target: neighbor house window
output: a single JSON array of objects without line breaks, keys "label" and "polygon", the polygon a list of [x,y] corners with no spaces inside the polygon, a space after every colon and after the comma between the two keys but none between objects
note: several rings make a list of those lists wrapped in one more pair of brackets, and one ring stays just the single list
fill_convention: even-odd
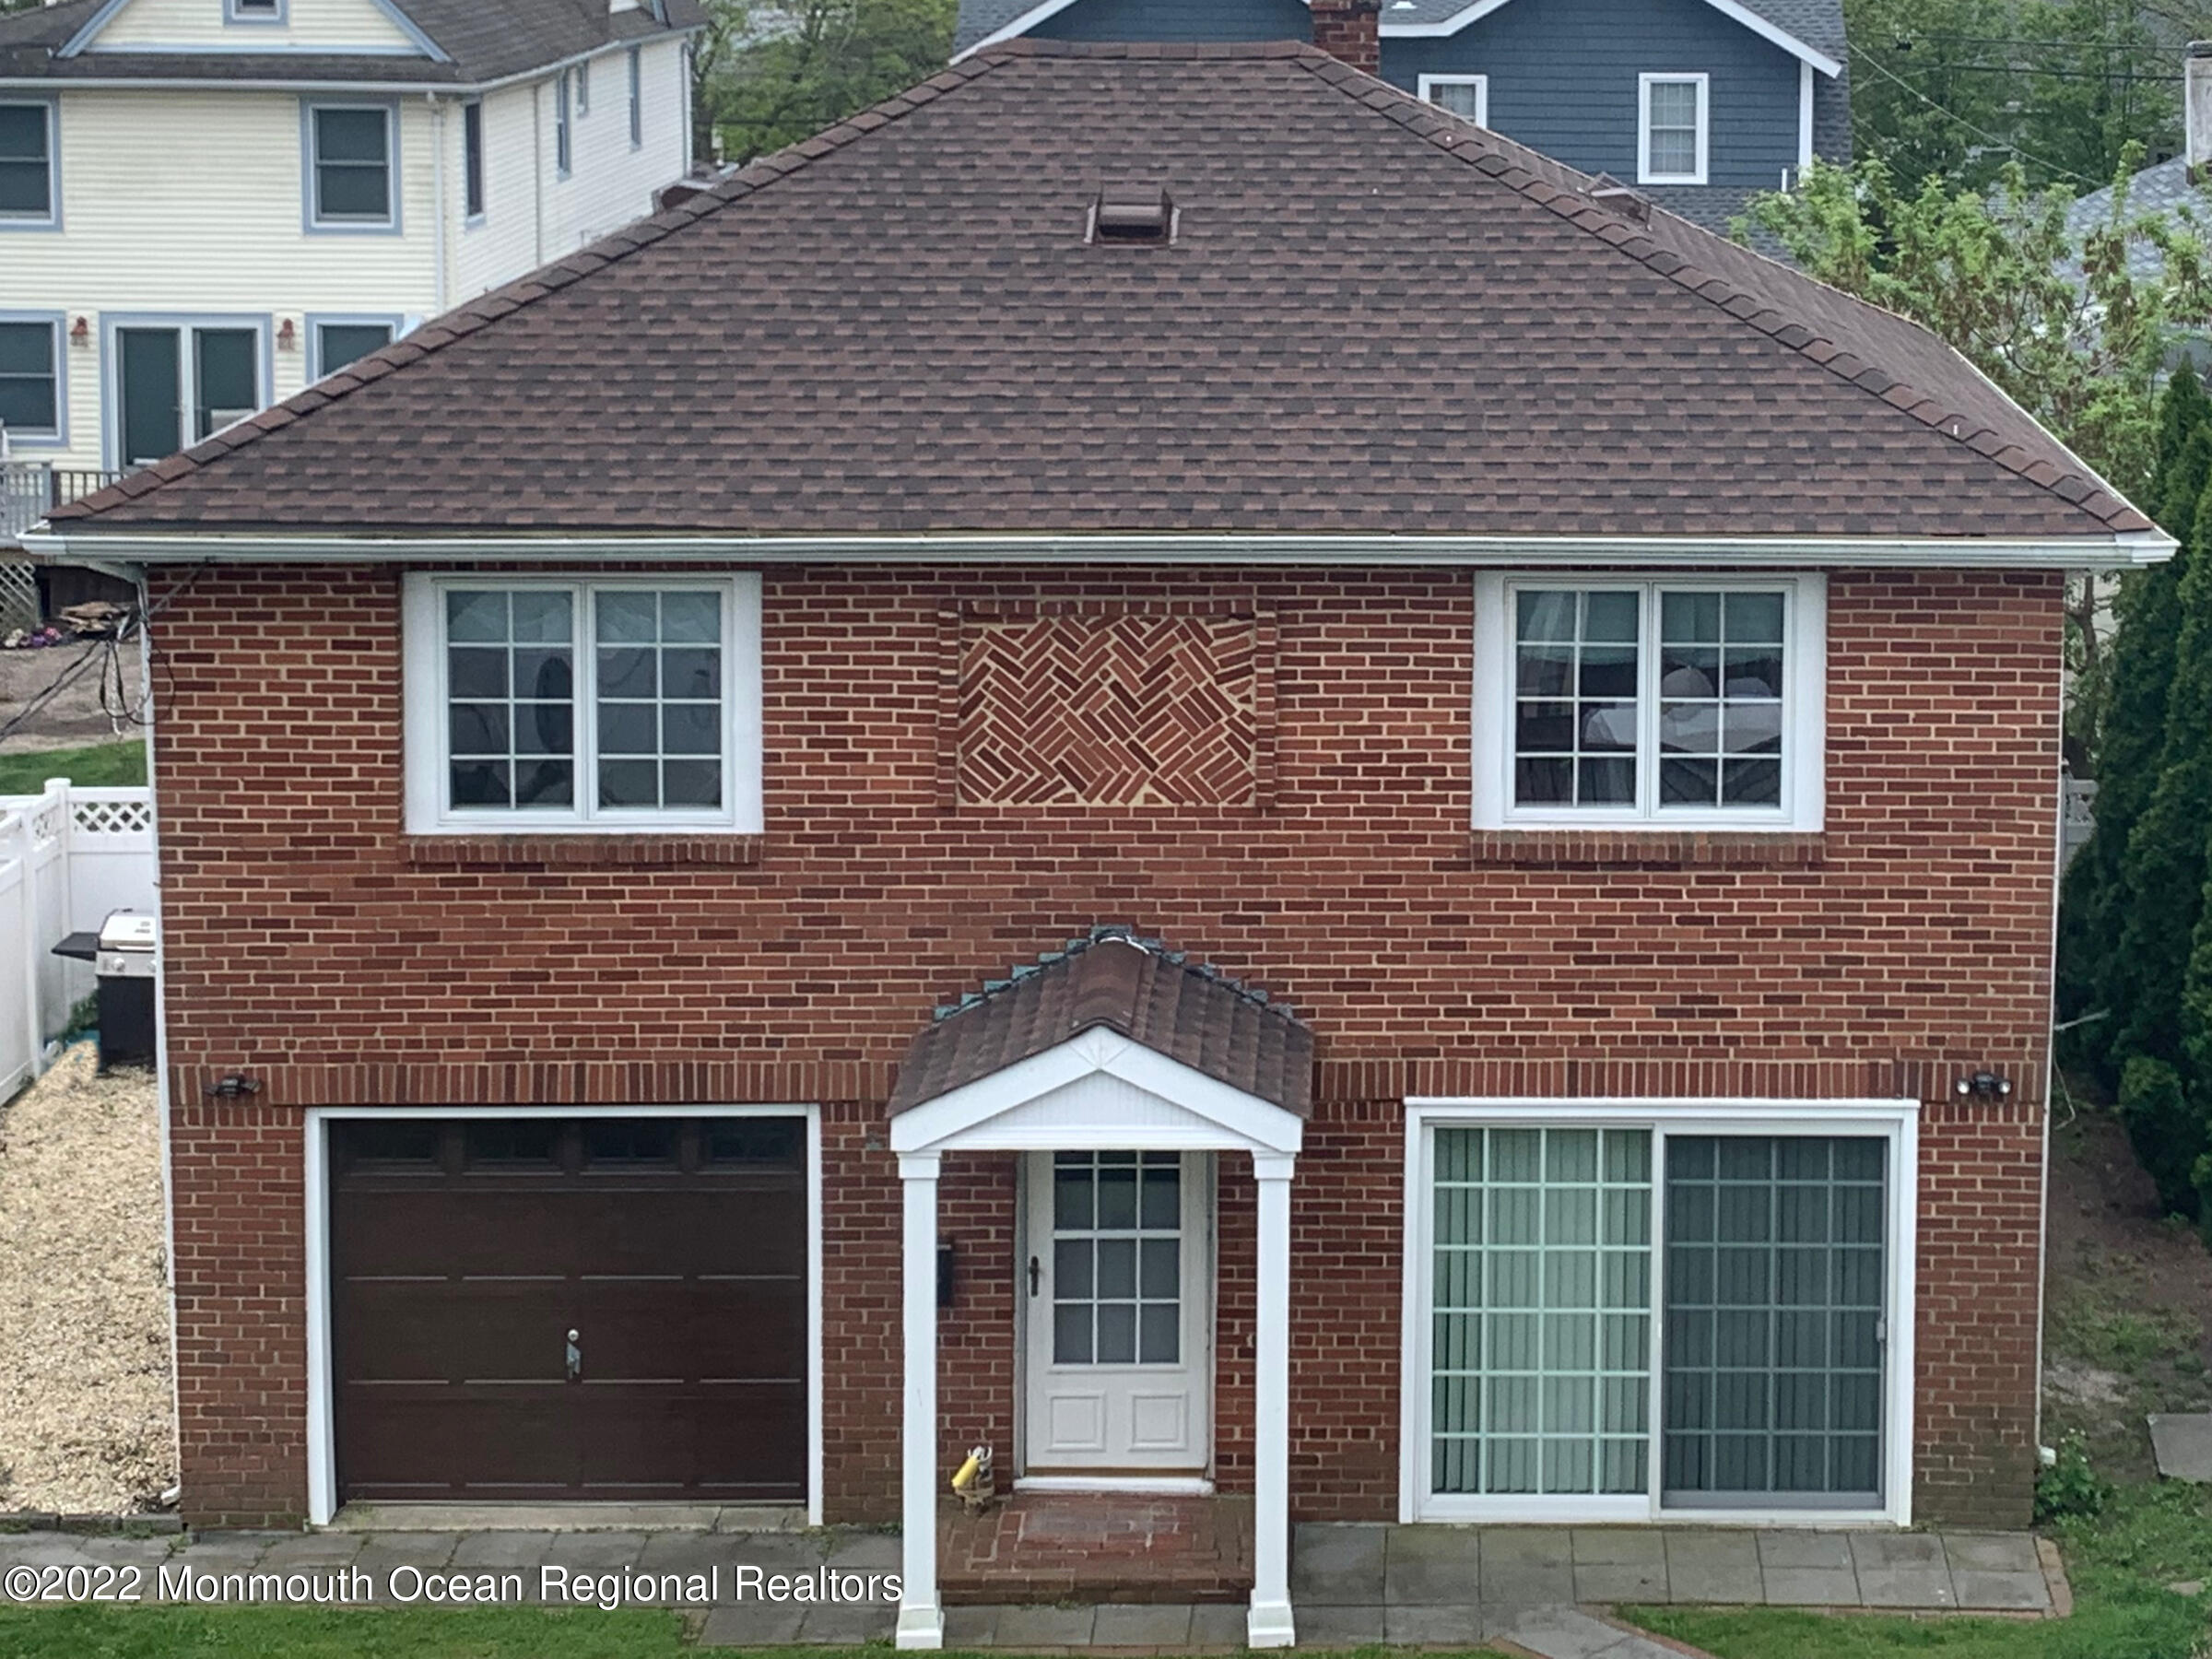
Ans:
[{"label": "neighbor house window", "polygon": [[571,130],[571,83],[570,71],[563,70],[556,76],[556,100],[555,127],[557,176],[564,178],[571,172],[572,151]]},{"label": "neighbor house window", "polygon": [[1428,75],[1418,76],[1418,89],[1419,97],[1477,125],[1488,125],[1487,91],[1487,75]]},{"label": "neighbor house window", "polygon": [[52,226],[58,217],[54,102],[41,100],[33,101],[0,101],[0,226]]},{"label": "neighbor house window", "polygon": [[413,578],[407,594],[409,827],[420,830],[479,827],[581,829],[660,824],[741,830],[759,827],[758,579],[556,582]]},{"label": "neighbor house window", "polygon": [[463,108],[465,218],[471,219],[482,218],[486,210],[483,107],[481,100],[472,100]]},{"label": "neighbor house window", "polygon": [[225,0],[225,20],[230,23],[253,23],[283,24],[287,19],[287,0]]},{"label": "neighbor house window", "polygon": [[1646,74],[1640,76],[1639,182],[1702,184],[1707,182],[1708,76],[1702,73],[1684,75]]},{"label": "neighbor house window", "polygon": [[628,107],[629,144],[634,150],[642,145],[641,53],[640,47],[631,46],[627,53]]},{"label": "neighbor house window", "polygon": [[312,327],[312,378],[321,379],[391,342],[398,330],[394,321],[387,319],[314,319]]},{"label": "neighbor house window", "polygon": [[307,110],[310,149],[310,223],[317,229],[389,229],[397,225],[393,167],[394,112],[390,105],[316,105]]},{"label": "neighbor house window", "polygon": [[590,67],[589,59],[578,64],[574,70],[576,102],[576,113],[580,116],[588,115],[590,107]]},{"label": "neighbor house window", "polygon": [[1408,1112],[1418,1244],[1408,1283],[1407,1469],[1418,1520],[1628,1521],[1720,1512],[1748,1521],[1818,1511],[1867,1520],[1897,1515],[1910,1478],[1912,1363],[1896,1335],[1909,1330],[1916,1107],[1912,1101],[1806,1101],[1771,1116],[1756,1102],[1418,1102]]},{"label": "neighbor house window", "polygon": [[58,441],[63,437],[62,416],[63,399],[60,377],[62,320],[58,317],[0,318],[0,430],[11,441]]},{"label": "neighbor house window", "polygon": [[1825,585],[1820,578],[1576,582],[1485,576],[1477,581],[1477,823],[1484,828],[1519,825],[1817,829],[1821,818]]}]

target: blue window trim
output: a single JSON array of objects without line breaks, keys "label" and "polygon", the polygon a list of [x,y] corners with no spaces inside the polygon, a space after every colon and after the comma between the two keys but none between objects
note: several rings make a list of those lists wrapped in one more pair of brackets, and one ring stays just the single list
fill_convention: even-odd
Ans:
[{"label": "blue window trim", "polygon": [[555,120],[556,179],[564,181],[572,175],[573,149],[570,71],[564,67],[555,76]]},{"label": "blue window trim", "polygon": [[[484,100],[480,96],[464,100],[461,124],[462,159],[463,229],[466,230],[482,227],[488,220],[489,171]],[[473,214],[467,206],[468,176],[467,121],[471,110],[476,113],[478,142],[477,163],[479,206]]]},{"label": "blue window trim", "polygon": [[[400,148],[401,124],[398,98],[309,96],[300,98],[301,219],[303,232],[309,235],[398,235],[403,233],[403,171]],[[315,208],[314,113],[322,109],[374,109],[385,113],[387,124],[387,167],[390,215],[387,220],[318,220]]]},{"label": "blue window trim", "polygon": [[627,62],[629,147],[634,151],[641,149],[643,142],[641,58],[641,47],[634,44],[628,48]]},{"label": "blue window trim", "polygon": [[[102,429],[101,434],[102,469],[114,470],[122,466],[120,358],[116,336],[118,330],[133,328],[174,328],[182,335],[198,328],[253,329],[257,336],[258,411],[274,404],[273,316],[269,312],[107,312],[100,317]],[[189,410],[194,386],[187,342],[181,339],[180,394]],[[186,429],[183,448],[194,448],[200,441],[191,437]]]},{"label": "blue window trim", "polygon": [[56,429],[51,433],[8,428],[7,438],[12,450],[60,450],[68,448],[69,418],[68,402],[69,364],[67,359],[66,312],[24,310],[0,310],[0,324],[45,323],[52,328]]},{"label": "blue window trim", "polygon": [[391,339],[396,341],[407,332],[407,318],[401,313],[341,312],[309,312],[301,316],[308,359],[308,383],[313,383],[334,371],[323,366],[320,329],[327,325],[384,326],[389,328]]},{"label": "blue window trim", "polygon": [[241,13],[239,0],[223,0],[224,21],[227,26],[266,27],[283,27],[288,25],[288,0],[275,0],[274,11],[264,13]]},{"label": "blue window trim", "polygon": [[586,56],[579,60],[573,67],[576,98],[574,113],[579,120],[589,115],[591,103],[590,82],[590,57]]},{"label": "blue window trim", "polygon": [[0,214],[0,231],[37,232],[60,231],[63,228],[62,170],[60,153],[59,96],[42,93],[18,93],[11,90],[0,94],[0,106],[41,106],[45,111],[49,190],[49,214],[40,218]]}]

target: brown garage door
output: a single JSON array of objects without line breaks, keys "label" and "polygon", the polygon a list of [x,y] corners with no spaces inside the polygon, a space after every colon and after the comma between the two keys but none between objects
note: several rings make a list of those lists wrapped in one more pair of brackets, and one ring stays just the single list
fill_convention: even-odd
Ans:
[{"label": "brown garage door", "polygon": [[335,1120],[331,1132],[330,1237],[338,1480],[341,1499],[804,1500],[807,1269],[803,1118],[607,1118],[575,1121],[506,1117],[459,1121]]}]

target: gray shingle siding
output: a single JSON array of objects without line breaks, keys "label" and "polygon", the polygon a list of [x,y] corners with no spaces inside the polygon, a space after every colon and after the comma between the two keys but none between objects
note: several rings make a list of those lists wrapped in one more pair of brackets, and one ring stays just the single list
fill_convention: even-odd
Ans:
[{"label": "gray shingle siding", "polygon": [[1630,9],[1613,0],[1516,0],[1449,37],[1383,40],[1382,77],[1412,92],[1423,73],[1487,73],[1488,123],[1498,131],[1581,171],[1608,173],[1632,185],[1637,171],[1640,73],[1700,71],[1709,75],[1708,184],[1737,192],[1781,187],[1783,170],[1797,165],[1800,107],[1799,61],[1699,0],[1649,0]]}]

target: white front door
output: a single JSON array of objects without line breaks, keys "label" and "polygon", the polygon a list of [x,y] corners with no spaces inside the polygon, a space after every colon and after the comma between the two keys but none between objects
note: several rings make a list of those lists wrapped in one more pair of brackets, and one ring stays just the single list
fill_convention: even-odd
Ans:
[{"label": "white front door", "polygon": [[1204,1474],[1210,1453],[1210,1325],[1207,1293],[1210,1166],[1202,1153],[1063,1150],[1030,1154],[1028,1179],[1027,1473]]}]

